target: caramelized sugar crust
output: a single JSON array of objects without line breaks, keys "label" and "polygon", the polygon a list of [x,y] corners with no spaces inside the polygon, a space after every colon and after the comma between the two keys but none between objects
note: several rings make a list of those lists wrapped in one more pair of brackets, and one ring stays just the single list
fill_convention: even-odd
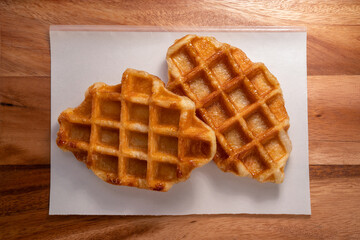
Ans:
[{"label": "caramelized sugar crust", "polygon": [[76,108],[68,109],[61,113],[58,120],[60,125],[57,141],[58,146],[64,150],[72,151],[77,159],[83,162],[99,177],[105,181],[113,184],[131,186],[159,191],[168,191],[173,184],[187,179],[194,168],[199,167],[209,162],[213,157],[216,151],[216,138],[212,129],[195,116],[195,104],[186,97],[181,97],[164,88],[164,84],[160,79],[145,72],[129,69],[123,73],[122,85],[110,86],[103,83],[97,83],[91,86],[86,93],[84,101]]},{"label": "caramelized sugar crust", "polygon": [[195,102],[198,116],[214,130],[217,138],[217,151],[214,160],[220,169],[231,172],[240,176],[249,176],[261,182],[270,182],[281,183],[284,178],[284,169],[291,150],[291,142],[287,133],[289,126],[289,117],[285,108],[281,89],[277,80],[262,63],[254,63],[239,49],[224,43],[219,42],[213,37],[201,37],[194,35],[188,35],[178,40],[168,49],[167,58],[169,76],[168,89],[178,94],[185,95]]}]

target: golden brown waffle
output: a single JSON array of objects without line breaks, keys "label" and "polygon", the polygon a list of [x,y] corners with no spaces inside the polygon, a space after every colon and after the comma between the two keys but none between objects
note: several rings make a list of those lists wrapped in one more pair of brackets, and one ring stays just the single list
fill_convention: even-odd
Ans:
[{"label": "golden brown waffle", "polygon": [[97,83],[91,86],[86,93],[84,102],[75,109],[66,109],[59,117],[60,129],[58,133],[57,144],[61,149],[72,151],[77,159],[86,163],[88,167],[99,177],[107,182],[118,185],[124,185],[160,191],[167,191],[175,183],[186,180],[193,169],[209,162],[213,157],[216,151],[216,138],[212,129],[195,116],[195,104],[187,98],[178,96],[165,89],[164,84],[160,79],[145,72],[128,69],[123,73],[122,85],[110,86],[103,83]]},{"label": "golden brown waffle", "polygon": [[284,178],[284,167],[291,151],[291,142],[287,133],[289,126],[289,118],[285,108],[281,89],[277,80],[262,63],[252,63],[240,49],[219,42],[213,37],[199,37],[195,35],[187,35],[173,44],[168,50],[167,57],[169,72],[169,80],[167,88],[180,95],[185,95],[195,102],[198,116],[215,130],[217,141],[217,152],[214,159],[219,168],[225,171],[229,171],[241,176],[251,176],[261,182],[272,182],[281,183]]}]

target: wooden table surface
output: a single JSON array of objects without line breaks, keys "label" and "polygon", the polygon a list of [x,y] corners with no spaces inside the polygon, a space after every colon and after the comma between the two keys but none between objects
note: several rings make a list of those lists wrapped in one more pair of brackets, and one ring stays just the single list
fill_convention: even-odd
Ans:
[{"label": "wooden table surface", "polygon": [[[0,6],[0,199],[0,239],[24,238],[29,239],[76,239],[80,238],[125,239],[132,238],[169,239],[220,239],[237,239],[241,236],[253,238],[315,239],[332,238],[360,238],[360,1],[311,1],[202,1],[182,0],[172,4],[167,1],[128,1],[118,2],[110,1],[88,1],[81,3],[74,1],[1,1]],[[50,68],[49,29],[50,24],[115,25],[195,26],[307,26],[307,32],[309,148],[312,216],[262,215],[202,215],[153,217],[145,216],[132,217],[112,216],[48,216],[50,176]]]}]

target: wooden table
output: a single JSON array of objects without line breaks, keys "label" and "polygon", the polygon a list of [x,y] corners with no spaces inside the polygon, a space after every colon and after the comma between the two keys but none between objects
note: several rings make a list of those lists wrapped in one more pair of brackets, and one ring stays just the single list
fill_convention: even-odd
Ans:
[{"label": "wooden table", "polygon": [[[102,238],[106,239],[133,238],[171,239],[220,238],[236,239],[241,236],[255,238],[289,238],[312,239],[335,238],[360,238],[360,1],[354,1],[256,1],[178,1],[172,5],[165,1],[131,1],[117,2],[111,1],[88,1],[82,4],[69,1],[64,2],[16,1],[1,1],[0,6],[0,204],[0,239],[30,238],[34,239],[53,238],[67,239],[80,238]],[[50,174],[50,69],[49,28],[50,24],[76,24],[186,26],[267,26],[306,26],[308,33],[308,85],[310,173],[312,216],[262,215],[203,215],[154,217],[90,216],[48,216]]]}]

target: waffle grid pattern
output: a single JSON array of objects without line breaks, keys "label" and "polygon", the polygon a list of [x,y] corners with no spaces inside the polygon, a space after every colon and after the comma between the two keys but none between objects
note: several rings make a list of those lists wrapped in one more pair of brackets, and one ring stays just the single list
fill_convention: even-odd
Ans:
[{"label": "waffle grid pattern", "polygon": [[214,160],[221,169],[233,172],[238,175],[245,176],[250,175],[262,182],[270,181],[279,183],[283,181],[285,164],[291,150],[291,144],[287,134],[289,126],[289,118],[286,112],[280,87],[276,79],[262,63],[252,63],[241,50],[226,44],[222,44],[211,38],[205,38],[188,35],[169,48],[167,59],[169,67],[169,81],[167,88],[181,95],[185,95],[195,102],[197,109],[197,114],[214,129],[217,137],[217,153]]},{"label": "waffle grid pattern", "polygon": [[[133,186],[166,192],[175,182],[186,180],[193,168],[203,165],[211,160],[215,152],[215,137],[211,129],[195,117],[195,106],[190,100],[177,96],[165,90],[164,85],[159,79],[147,73],[129,69],[123,74],[122,86],[95,85],[90,92],[91,97],[87,97],[83,107],[91,108],[91,114],[86,117],[75,114],[66,114],[66,122],[59,118],[60,123],[67,124],[67,128],[71,130],[68,143],[59,144],[74,148],[74,153],[78,159],[86,162],[88,167],[92,169],[99,177],[112,184]],[[59,139],[67,139],[60,134]],[[201,131],[203,135],[195,134]],[[196,145],[198,148],[191,147]]]}]

